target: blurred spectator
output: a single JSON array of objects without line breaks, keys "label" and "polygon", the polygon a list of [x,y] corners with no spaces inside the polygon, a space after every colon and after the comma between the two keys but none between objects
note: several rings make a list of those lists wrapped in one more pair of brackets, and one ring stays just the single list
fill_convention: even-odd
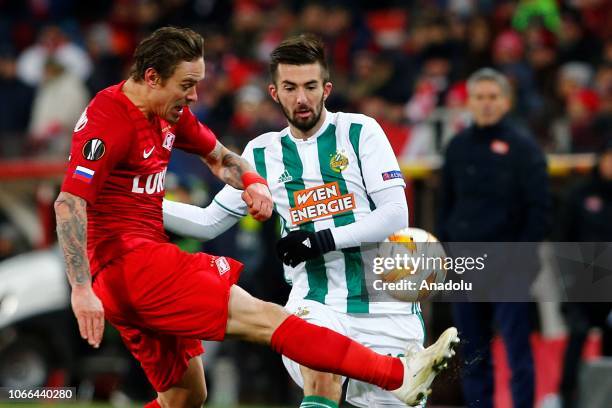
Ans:
[{"label": "blurred spectator", "polygon": [[534,72],[535,84],[539,93],[544,97],[546,102],[552,101],[555,96],[555,77],[557,66],[556,38],[553,33],[538,26],[531,26],[525,33],[525,37],[527,49],[527,61],[531,66]]},{"label": "blurred spectator", "polygon": [[24,138],[28,124],[34,94],[34,90],[16,76],[16,62],[12,51],[7,47],[0,51],[0,100],[3,101],[0,105],[0,157],[5,156],[16,156],[21,154]]},{"label": "blurred spectator", "polygon": [[464,57],[465,63],[460,72],[462,78],[466,78],[472,72],[482,67],[492,65],[491,45],[492,41],[491,27],[484,16],[476,16],[468,23],[467,46],[464,50]]},{"label": "blurred spectator", "polygon": [[87,50],[93,61],[93,67],[92,72],[86,83],[90,94],[94,95],[101,90],[116,83],[120,82],[124,75],[124,64],[122,59],[115,49],[112,29],[108,24],[100,23],[91,27],[88,31],[86,39]]},{"label": "blurred spectator", "polygon": [[531,115],[537,114],[542,108],[542,101],[535,85],[533,70],[524,59],[525,48],[523,40],[519,34],[514,31],[509,30],[501,33],[495,40],[493,47],[493,55],[494,65],[504,74],[508,77],[515,91],[514,100],[515,111],[522,117],[529,119]]},{"label": "blurred spectator", "polygon": [[36,92],[29,129],[31,140],[38,155],[66,158],[68,153],[73,129],[79,117],[83,112],[89,100],[89,95],[83,82],[64,68],[56,59],[51,58],[46,61],[44,68],[44,77]]},{"label": "blurred spectator", "polygon": [[553,126],[551,127],[554,134],[554,139],[555,150],[561,152],[570,152],[572,148],[572,137],[570,120],[568,116],[569,100],[582,90],[590,87],[593,75],[593,70],[588,64],[580,62],[572,62],[564,64],[559,68],[556,86],[556,97],[549,108],[554,116]]},{"label": "blurred spectator", "polygon": [[592,129],[598,141],[603,142],[612,139],[612,62],[602,64],[599,68],[597,72],[594,86],[600,101],[600,105],[599,110],[593,121]]},{"label": "blurred spectator", "polygon": [[394,105],[377,96],[372,96],[361,99],[357,109],[364,114],[375,118],[384,131],[392,147],[394,153],[399,159],[407,157],[410,153],[411,149],[411,128],[402,123],[403,113],[403,108],[399,105]]},{"label": "blurred spectator", "polygon": [[22,52],[17,61],[17,75],[25,82],[33,86],[37,85],[43,80],[46,62],[49,58],[53,58],[60,65],[80,79],[85,80],[89,77],[92,69],[92,63],[90,57],[82,48],[71,42],[59,26],[49,25],[40,31],[38,42]]},{"label": "blurred spectator", "polygon": [[580,9],[581,14],[585,27],[586,27],[600,38],[612,38],[612,26],[609,21],[612,21],[612,3],[608,0],[579,0],[577,1],[572,1],[572,5],[574,5]]},{"label": "blurred spectator", "polygon": [[465,129],[471,123],[471,115],[467,106],[468,97],[467,88],[467,83],[464,81],[460,81],[451,86],[446,96],[445,105],[444,105],[447,110],[447,116],[442,134],[441,147],[445,147],[450,139],[456,134]]},{"label": "blurred spectator", "polygon": [[366,48],[370,38],[366,27],[359,17],[355,15],[356,11],[345,6],[338,4],[332,6],[327,10],[325,23],[322,37],[326,40],[327,51],[331,63],[330,66],[334,76],[339,74],[345,76],[350,72],[352,59],[355,52]]},{"label": "blurred spectator", "polygon": [[400,49],[406,39],[406,35],[405,31],[408,19],[406,10],[398,8],[385,8],[387,9],[373,10],[368,12],[366,18],[368,28],[371,32],[373,44],[378,48],[386,50],[393,49]]},{"label": "blurred spectator", "polygon": [[604,44],[601,56],[602,58],[602,62],[607,63],[612,63],[612,38],[609,38]]},{"label": "blurred spectator", "polygon": [[264,14],[259,4],[255,2],[248,2],[236,2],[236,7],[232,16],[231,29],[232,46],[233,50],[239,58],[248,59],[255,59],[257,47],[258,35],[264,26]]},{"label": "blurred spectator", "polygon": [[233,117],[231,118],[229,130],[225,135],[226,146],[231,146],[238,152],[242,152],[247,143],[254,138],[262,134],[275,129],[282,129],[285,123],[284,118],[272,101],[259,87],[252,85],[247,85],[238,90],[235,100]]},{"label": "blurred spectator", "polygon": [[561,28],[559,31],[559,50],[560,62],[580,61],[582,62],[595,63],[599,60],[601,51],[601,41],[595,36],[590,33],[584,25],[580,13],[575,10],[566,10],[563,14]]},{"label": "blurred spectator", "polygon": [[[577,242],[612,242],[612,138],[610,138],[600,154],[598,162],[588,180],[575,187],[567,196],[562,216],[558,223],[560,233],[559,237],[560,241]],[[569,331],[569,339],[565,354],[560,390],[564,408],[576,407],[580,406],[577,393],[577,378],[580,371],[580,363],[583,346],[591,328],[598,327],[603,328],[603,355],[612,356],[612,327],[607,320],[612,310],[612,303],[608,302],[600,303],[562,303],[562,308]],[[570,282],[580,279],[580,271],[563,271],[571,274],[566,281]]]},{"label": "blurred spectator", "polygon": [[326,9],[321,3],[321,2],[315,1],[304,4],[299,14],[299,26],[303,31],[319,35],[323,34],[326,17]]},{"label": "blurred spectator", "polygon": [[533,69],[534,79],[534,84],[538,93],[542,99],[542,104],[541,109],[531,114],[529,124],[539,143],[545,151],[550,152],[556,149],[553,131],[551,129],[550,123],[554,120],[561,106],[556,103],[557,94],[556,90],[557,82],[556,76],[557,72],[557,61],[556,36],[551,32],[537,25],[533,25],[528,27],[524,35],[527,48],[527,61]]},{"label": "blurred spectator", "polygon": [[525,31],[536,20],[540,20],[547,29],[553,32],[558,32],[560,25],[560,17],[556,0],[521,0],[518,4],[512,20],[513,27],[519,31]]},{"label": "blurred spectator", "polygon": [[589,89],[582,89],[569,96],[567,107],[567,113],[569,121],[571,137],[571,150],[576,153],[587,152],[591,152],[597,150],[602,144],[594,130],[594,120],[595,116],[599,110],[600,104],[599,96],[593,91]]},{"label": "blurred spectator", "polygon": [[565,64],[560,67],[559,72],[557,88],[558,95],[561,102],[565,103],[569,97],[581,89],[584,89],[590,87],[593,75],[593,69],[587,64],[579,62],[571,62]]}]

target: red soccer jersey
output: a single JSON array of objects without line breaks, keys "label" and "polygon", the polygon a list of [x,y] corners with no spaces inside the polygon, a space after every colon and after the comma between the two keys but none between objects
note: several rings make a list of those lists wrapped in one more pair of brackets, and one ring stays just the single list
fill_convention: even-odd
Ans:
[{"label": "red soccer jersey", "polygon": [[62,190],[85,199],[87,203],[87,244],[92,276],[108,263],[145,242],[168,242],[163,226],[162,201],[164,194],[164,181],[167,167],[173,146],[205,157],[216,145],[216,136],[195,118],[189,108],[185,107],[179,121],[173,125],[159,118],[149,121],[121,90],[124,81],[98,93],[90,103],[75,126],[68,168],[65,175]]}]

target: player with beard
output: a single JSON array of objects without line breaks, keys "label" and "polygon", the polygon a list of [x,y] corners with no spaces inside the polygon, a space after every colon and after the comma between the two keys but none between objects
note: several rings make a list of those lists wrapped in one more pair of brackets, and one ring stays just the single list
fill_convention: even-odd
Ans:
[{"label": "player with beard", "polygon": [[[373,383],[394,392],[404,401],[413,402],[427,381],[428,371],[402,358],[381,355],[331,330],[308,323],[276,305],[254,298],[235,284],[243,266],[233,259],[200,253],[190,254],[169,243],[163,228],[162,206],[165,173],[173,146],[200,155],[215,175],[233,187],[244,200],[248,212],[259,220],[271,216],[272,201],[265,179],[255,173],[247,160],[228,151],[208,128],[201,124],[189,109],[189,105],[197,100],[196,84],[204,78],[203,37],[191,30],[166,27],[156,31],[140,43],[135,52],[135,63],[129,79],[102,91],[91,101],[75,127],[67,172],[55,205],[58,237],[65,256],[67,275],[72,288],[71,302],[82,337],[95,347],[101,344],[105,318],[117,328],[125,344],[139,362],[158,395],[147,407],[199,407],[206,397],[201,340],[222,340],[226,335],[270,345],[275,351],[314,369],[333,372]],[[436,351],[437,363],[450,356],[449,347],[455,336],[449,335]]]},{"label": "player with beard", "polygon": [[[332,89],[322,43],[315,36],[303,35],[283,41],[271,54],[269,94],[279,105],[288,121],[288,127],[280,131],[263,134],[249,142],[242,156],[267,180],[281,222],[282,236],[277,245],[278,254],[284,263],[285,278],[293,286],[285,309],[311,323],[338,331],[381,354],[394,355],[406,354],[410,363],[419,368],[423,382],[414,385],[413,404],[423,403],[436,373],[443,364],[436,364],[457,340],[455,328],[448,329],[434,345],[424,350],[424,328],[419,303],[376,301],[368,294],[365,278],[367,264],[361,250],[361,243],[379,242],[408,224],[408,211],[404,192],[405,184],[396,159],[384,132],[374,119],[364,115],[327,111],[324,104]],[[164,225],[175,233],[210,240],[225,231],[248,213],[248,206],[241,198],[240,190],[227,185],[206,209],[164,200]],[[294,380],[304,391],[303,407],[339,407],[344,377],[308,368],[284,356],[283,363]],[[360,381],[349,380],[346,401],[360,407],[394,407],[405,406],[393,393]]]}]

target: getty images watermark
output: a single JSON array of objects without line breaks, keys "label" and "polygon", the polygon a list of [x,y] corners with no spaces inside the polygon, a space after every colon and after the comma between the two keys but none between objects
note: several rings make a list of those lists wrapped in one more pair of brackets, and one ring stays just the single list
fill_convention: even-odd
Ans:
[{"label": "getty images watermark", "polygon": [[[472,291],[472,282],[461,279],[457,280],[450,279],[446,280],[447,272],[451,271],[460,276],[467,272],[485,270],[487,254],[475,257],[427,256],[423,254],[416,256],[405,253],[396,253],[389,256],[374,256],[372,263],[372,271],[377,277],[372,282],[373,289],[377,291],[417,291],[421,292],[456,291]],[[390,246],[399,244],[386,244]]]},{"label": "getty images watermark", "polygon": [[612,242],[453,242],[387,242],[362,246],[361,251],[366,271],[363,299],[373,302],[397,301],[397,299],[413,301],[429,299],[445,302],[528,302],[535,301],[586,302],[612,302]]}]

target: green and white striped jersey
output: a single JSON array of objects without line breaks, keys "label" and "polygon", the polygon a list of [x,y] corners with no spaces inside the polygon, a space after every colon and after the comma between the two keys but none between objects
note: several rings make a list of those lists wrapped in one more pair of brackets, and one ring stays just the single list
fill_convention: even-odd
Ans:
[{"label": "green and white striped jersey", "polygon": [[[375,208],[369,194],[397,185],[405,186],[397,160],[383,130],[373,118],[360,114],[327,112],[325,122],[317,133],[306,140],[297,139],[291,135],[289,127],[277,132],[266,133],[249,142],[242,156],[268,181],[276,211],[280,217],[283,237],[292,229],[303,229],[314,231],[351,224],[369,213]],[[349,248],[327,253],[323,257],[302,263],[294,268],[285,265],[285,278],[292,286],[290,298],[303,298],[321,302],[340,312],[349,313],[415,313],[419,310],[418,305],[404,302],[370,302],[365,286],[365,275],[364,260],[360,248]],[[228,212],[238,216],[247,215],[247,208],[241,197],[241,191],[226,185],[213,200]]]}]

